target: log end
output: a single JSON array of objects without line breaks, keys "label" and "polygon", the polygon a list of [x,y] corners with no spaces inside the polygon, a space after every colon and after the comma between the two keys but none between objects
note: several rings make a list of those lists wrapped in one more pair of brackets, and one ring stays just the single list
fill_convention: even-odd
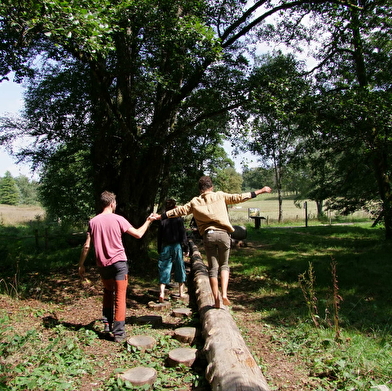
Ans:
[{"label": "log end", "polygon": [[153,337],[149,336],[141,335],[131,336],[127,341],[127,344],[136,348],[143,352],[151,349],[156,345],[156,341]]},{"label": "log end", "polygon": [[154,327],[161,326],[163,322],[162,318],[161,316],[153,315],[146,315],[144,316],[136,317],[135,319],[135,323],[141,325],[147,324],[151,324]]},{"label": "log end", "polygon": [[173,337],[179,341],[185,343],[192,345],[199,334],[198,330],[194,327],[183,327],[175,329]]},{"label": "log end", "polygon": [[171,307],[171,306],[170,302],[166,301],[162,302],[157,302],[151,301],[148,303],[148,307],[156,310],[159,311],[165,310]]},{"label": "log end", "polygon": [[169,355],[167,360],[168,366],[173,367],[178,366],[176,365],[182,364],[188,367],[192,366],[196,359],[197,349],[191,348],[178,348],[169,352]]},{"label": "log end", "polygon": [[123,373],[118,376],[125,381],[129,381],[132,385],[136,386],[153,385],[157,378],[157,373],[155,369],[147,367],[136,367],[130,369]]},{"label": "log end", "polygon": [[175,308],[177,309],[173,309],[172,314],[175,317],[188,317],[192,314],[192,310],[189,308]]}]

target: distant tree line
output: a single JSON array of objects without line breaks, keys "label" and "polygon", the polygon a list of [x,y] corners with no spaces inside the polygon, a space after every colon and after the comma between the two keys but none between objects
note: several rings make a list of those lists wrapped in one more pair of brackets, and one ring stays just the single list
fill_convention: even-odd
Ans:
[{"label": "distant tree line", "polygon": [[30,181],[27,176],[21,175],[14,178],[8,170],[4,176],[0,178],[0,204],[13,205],[39,205],[38,187],[39,185],[38,181],[32,180]]}]

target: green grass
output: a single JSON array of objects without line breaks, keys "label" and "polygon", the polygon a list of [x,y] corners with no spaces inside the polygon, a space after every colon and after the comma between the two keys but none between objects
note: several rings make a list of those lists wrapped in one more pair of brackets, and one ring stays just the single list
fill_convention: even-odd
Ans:
[{"label": "green grass", "polygon": [[[263,226],[270,225],[274,225],[278,223],[278,219],[279,205],[277,197],[273,195],[265,194],[229,208],[229,213],[231,221],[236,224],[240,222],[249,222],[248,215],[248,208],[258,208],[260,211],[260,215],[266,218],[263,222]],[[316,219],[317,213],[316,203],[313,201],[307,201],[307,205],[308,225],[316,225],[331,223],[340,223],[358,221],[369,221],[369,214],[364,212],[360,211],[348,216],[340,216],[333,212],[326,212],[324,220],[320,221]],[[282,220],[278,225],[305,225],[305,214],[304,203],[302,202],[299,207],[295,205],[293,199],[285,197],[282,202]]]},{"label": "green grass", "polygon": [[[300,221],[293,220],[289,226],[274,224],[256,230],[253,223],[243,218],[238,220],[248,228],[248,247],[233,248],[230,259],[232,275],[242,282],[236,289],[243,289],[247,295],[247,310],[256,312],[261,326],[267,324],[271,339],[277,342],[275,346],[289,355],[299,354],[307,365],[310,375],[316,377],[321,385],[319,390],[345,390],[369,391],[372,385],[386,384],[391,387],[392,371],[392,286],[390,282],[392,273],[392,243],[385,242],[383,229],[372,228],[370,223],[343,225],[322,225],[314,220],[308,228]],[[3,358],[0,376],[0,390],[6,378],[13,378],[6,389],[32,389],[42,387],[42,381],[51,389],[65,389],[71,384],[77,387],[78,377],[92,373],[91,357],[84,353],[86,346],[99,342],[90,331],[82,329],[76,332],[55,326],[50,341],[43,341],[41,336],[33,331],[8,333],[7,313],[1,312],[1,354]],[[74,267],[80,252],[80,246],[70,246],[68,233],[52,228],[53,240],[46,249],[41,241],[37,249],[33,233],[42,227],[37,222],[35,226],[0,227],[1,241],[0,292],[15,297],[28,297],[32,289],[39,289],[46,276],[52,276]],[[204,381],[195,374],[167,369],[156,389],[166,384],[186,381],[195,383]],[[153,355],[143,358],[154,365],[159,365],[173,341],[158,336],[159,348]],[[122,368],[124,361],[133,357],[134,351],[114,356],[118,368]],[[127,387],[113,376],[107,385],[108,390],[119,390]],[[8,360],[16,354],[25,357],[15,366]],[[336,263],[335,292],[331,266]],[[73,299],[69,297],[61,296],[62,303]],[[299,282],[299,275],[303,276],[303,291]]]},{"label": "green grass", "polygon": [[43,391],[62,390],[76,390],[81,388],[83,376],[102,376],[97,371],[97,364],[103,371],[107,366],[106,359],[117,367],[114,375],[109,378],[103,387],[95,388],[104,391],[114,391],[134,389],[147,389],[134,387],[129,383],[116,376],[131,367],[144,366],[157,369],[158,377],[154,384],[154,390],[176,389],[179,384],[186,384],[201,385],[206,382],[202,373],[181,365],[175,368],[167,367],[163,365],[170,350],[181,347],[181,344],[169,335],[162,335],[147,327],[134,328],[135,333],[153,335],[158,343],[152,351],[141,352],[137,349],[129,348],[115,354],[111,352],[110,357],[99,357],[94,354],[94,349],[100,342],[95,332],[91,329],[83,328],[76,330],[70,330],[60,324],[51,326],[51,338],[44,338],[35,329],[22,333],[17,332],[8,325],[9,318],[1,310],[0,315],[0,357],[0,390],[16,391],[21,390],[39,390]]},{"label": "green grass", "polygon": [[[245,276],[245,283],[252,309],[260,313],[260,323],[272,325],[272,337],[280,341],[287,354],[299,353],[307,363],[310,373],[321,380],[325,390],[369,390],[371,386],[379,384],[391,384],[392,374],[392,285],[390,281],[392,273],[391,243],[385,241],[383,230],[368,225],[356,225],[282,228],[266,228],[257,230],[248,225],[248,236],[249,248],[233,250],[231,256],[232,273]],[[306,299],[299,285],[299,275],[304,275],[308,284],[305,290],[309,294]],[[330,268],[336,262],[336,290],[334,294],[333,274]],[[315,315],[319,327],[315,326],[311,312]],[[315,280],[309,281],[309,267]],[[334,309],[334,297],[339,307]]]}]

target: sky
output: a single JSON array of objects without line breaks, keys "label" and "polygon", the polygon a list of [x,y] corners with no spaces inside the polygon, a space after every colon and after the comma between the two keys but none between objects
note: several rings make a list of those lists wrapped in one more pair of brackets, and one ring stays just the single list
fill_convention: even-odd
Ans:
[{"label": "sky", "polygon": [[[23,88],[22,86],[11,81],[5,81],[0,82],[0,117],[10,114],[17,114],[23,107]],[[14,178],[20,175],[24,175],[32,179],[32,178],[37,179],[30,170],[29,166],[25,164],[16,164],[16,160],[8,154],[4,147],[0,146],[0,177],[3,177],[8,170]]]}]

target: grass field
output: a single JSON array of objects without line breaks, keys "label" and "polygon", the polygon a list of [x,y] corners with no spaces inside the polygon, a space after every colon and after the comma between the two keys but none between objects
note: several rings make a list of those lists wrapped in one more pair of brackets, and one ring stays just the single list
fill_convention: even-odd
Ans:
[{"label": "grass field", "polygon": [[0,225],[16,225],[30,221],[37,220],[38,216],[42,219],[45,214],[44,210],[40,207],[36,206],[12,206],[8,205],[0,204]]},{"label": "grass field", "polygon": [[[237,205],[229,209],[229,214],[232,222],[234,223],[248,220],[248,208],[258,208],[260,211],[260,215],[267,219],[262,224],[274,224],[278,222],[279,206],[277,197],[267,195],[263,195],[256,198]],[[283,219],[282,223],[293,222],[299,223],[303,222],[305,225],[305,210],[303,202],[300,208],[295,205],[293,199],[284,199],[282,203]],[[364,212],[357,212],[354,214],[344,218],[335,216],[335,213],[327,213],[325,215],[333,221],[348,221],[362,219],[369,219],[369,215]],[[307,201],[307,206],[308,222],[312,220],[316,222],[317,212],[316,203],[313,201]]]},{"label": "grass field", "polygon": [[[230,218],[233,223],[244,223],[252,221],[248,217],[248,208],[258,208],[260,211],[260,215],[267,219],[261,224],[275,224],[278,220],[279,207],[277,197],[267,195],[263,195],[256,198],[229,208],[229,214]],[[38,218],[42,219],[46,213],[41,207],[35,206],[13,206],[0,204],[0,224],[7,225],[16,225],[30,221],[34,221]],[[292,199],[284,199],[282,204],[283,216],[283,223],[292,222],[301,223],[305,223],[305,210],[302,202],[301,209],[297,207]],[[307,201],[308,222],[315,221],[317,214],[316,203],[313,201]],[[369,215],[364,212],[358,212],[345,218],[338,218],[339,222],[343,221],[349,221],[353,219],[369,219]],[[326,214],[333,221],[337,220],[335,214]]]}]

